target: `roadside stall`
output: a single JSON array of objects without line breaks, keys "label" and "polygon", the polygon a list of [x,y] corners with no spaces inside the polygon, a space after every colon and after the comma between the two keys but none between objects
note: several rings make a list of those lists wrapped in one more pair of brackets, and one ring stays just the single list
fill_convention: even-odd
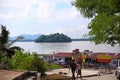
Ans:
[{"label": "roadside stall", "polygon": [[109,62],[110,64],[111,58],[111,56],[109,55],[101,55],[103,54],[99,55],[101,54],[97,55],[97,63],[98,61],[100,65],[99,69],[99,73],[107,73],[109,71],[110,67]]}]

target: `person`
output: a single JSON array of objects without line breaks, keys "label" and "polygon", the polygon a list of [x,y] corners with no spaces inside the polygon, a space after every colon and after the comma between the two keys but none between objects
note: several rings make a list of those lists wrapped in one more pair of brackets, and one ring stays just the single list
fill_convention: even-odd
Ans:
[{"label": "person", "polygon": [[83,61],[82,63],[82,61],[79,57],[78,59],[78,63],[81,67],[82,68]]},{"label": "person", "polygon": [[81,67],[82,68],[80,64],[77,64],[77,66],[76,70],[77,76],[76,75],[77,79],[79,74],[80,75],[80,79],[82,79],[81,71]]},{"label": "person", "polygon": [[72,76],[72,80],[75,80],[75,76],[76,66],[75,60],[72,60],[69,66],[69,71],[71,68]]}]

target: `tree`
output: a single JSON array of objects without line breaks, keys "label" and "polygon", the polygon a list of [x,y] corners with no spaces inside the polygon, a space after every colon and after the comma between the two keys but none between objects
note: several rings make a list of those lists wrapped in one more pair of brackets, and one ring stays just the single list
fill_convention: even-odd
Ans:
[{"label": "tree", "polygon": [[18,40],[24,38],[20,36],[11,42],[9,42],[9,32],[6,28],[6,26],[1,25],[1,29],[0,38],[0,55],[2,55],[2,53],[6,53],[9,58],[13,57],[11,56],[16,52],[14,51],[18,51],[19,49],[19,51],[23,50],[23,49],[17,46],[15,46],[11,47],[12,44]]},{"label": "tree", "polygon": [[120,0],[77,0],[72,3],[80,12],[84,17],[88,18],[92,18],[92,21],[89,23],[88,28],[89,30],[90,28],[90,31],[88,35],[91,39],[93,41],[97,44],[104,43],[111,44],[113,47],[115,44],[119,44],[120,46]]}]

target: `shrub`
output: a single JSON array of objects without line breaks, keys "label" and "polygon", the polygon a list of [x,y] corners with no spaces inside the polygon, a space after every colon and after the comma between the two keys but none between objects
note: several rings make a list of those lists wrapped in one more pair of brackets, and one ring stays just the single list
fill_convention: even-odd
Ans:
[{"label": "shrub", "polygon": [[43,73],[44,73],[46,69],[45,66],[44,62],[41,58],[40,59],[38,55],[33,53],[34,54],[28,55],[30,54],[26,53],[20,51],[18,52],[14,53],[16,54],[12,57],[13,58],[9,60],[9,66],[8,64],[9,69],[18,70],[28,70],[37,71]]}]

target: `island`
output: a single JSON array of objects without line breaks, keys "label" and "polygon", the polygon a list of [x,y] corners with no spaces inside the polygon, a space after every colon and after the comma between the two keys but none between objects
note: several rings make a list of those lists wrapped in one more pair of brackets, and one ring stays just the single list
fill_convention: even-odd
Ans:
[{"label": "island", "polygon": [[46,35],[42,35],[35,40],[35,42],[39,43],[40,42],[71,42],[73,40],[71,38],[66,35],[65,35],[62,33],[56,33],[54,34]]}]

